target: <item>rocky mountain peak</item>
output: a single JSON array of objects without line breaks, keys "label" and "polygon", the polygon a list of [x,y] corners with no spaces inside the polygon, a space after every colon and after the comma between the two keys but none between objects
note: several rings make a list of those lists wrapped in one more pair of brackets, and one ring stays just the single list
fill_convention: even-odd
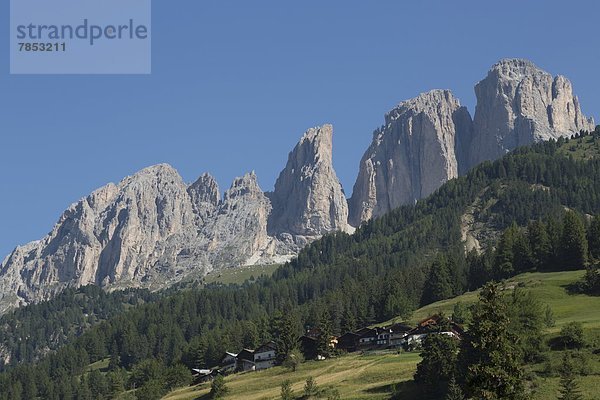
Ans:
[{"label": "rocky mountain peak", "polygon": [[273,206],[273,211],[269,219],[269,231],[274,234],[286,233],[303,236],[319,236],[337,230],[348,230],[347,220],[348,216],[347,202],[341,185],[332,164],[332,145],[333,129],[332,125],[327,124],[320,127],[312,128],[306,131],[298,143],[289,154],[287,164],[280,174],[275,184],[274,192],[270,196]]},{"label": "rocky mountain peak", "polygon": [[219,187],[215,179],[209,173],[204,173],[193,183],[186,189],[190,197],[193,209],[195,213],[200,219],[199,225],[201,224],[214,213],[220,201],[220,196]]},{"label": "rocky mountain peak", "polygon": [[574,95],[571,83],[563,76],[554,77],[531,62],[520,59],[505,59],[492,66],[486,77],[475,86],[477,103],[474,121],[474,132],[469,148],[469,167],[483,161],[497,158],[516,147],[543,140],[556,139],[562,136],[569,136],[582,130],[594,130],[594,120],[587,118],[582,114],[578,98]]},{"label": "rocky mountain peak", "polygon": [[408,204],[428,195],[448,180],[458,176],[459,162],[456,156],[462,157],[462,145],[457,145],[458,137],[469,137],[471,128],[471,116],[449,90],[433,90],[403,102],[385,115],[385,125],[374,132],[372,143],[360,162],[359,173],[350,202],[350,224],[357,227],[362,222],[388,212],[392,209],[404,204]]},{"label": "rocky mountain peak", "polygon": [[263,192],[259,186],[257,177],[254,171],[253,171],[240,177],[235,178],[231,186],[225,193],[224,198],[224,202],[226,203],[242,196],[259,197],[263,195]]},{"label": "rocky mountain peak", "polygon": [[285,167],[279,175],[272,193],[263,193],[254,172],[236,178],[222,199],[216,179],[205,173],[190,185],[185,184],[175,169],[167,164],[159,164],[142,170],[116,184],[108,184],[72,205],[63,213],[50,233],[42,239],[16,248],[0,265],[0,315],[11,307],[47,299],[64,289],[92,283],[107,288],[140,287],[158,289],[191,277],[201,276],[211,270],[250,264],[283,262],[298,254],[302,247],[324,234],[339,230],[351,231],[353,226],[429,195],[443,184],[482,160],[495,159],[518,146],[594,128],[593,120],[584,116],[569,80],[562,76],[554,77],[527,60],[505,59],[492,66],[486,77],[476,85],[477,106],[474,120],[449,90],[432,90],[400,103],[385,115],[384,125],[374,132],[371,144],[361,159],[352,197],[348,204],[332,163],[333,126],[325,125],[307,130],[289,154]]}]

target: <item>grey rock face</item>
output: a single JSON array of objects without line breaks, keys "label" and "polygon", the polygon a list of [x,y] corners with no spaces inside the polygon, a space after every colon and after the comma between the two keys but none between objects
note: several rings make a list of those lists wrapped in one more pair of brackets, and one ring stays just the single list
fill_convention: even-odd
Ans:
[{"label": "grey rock face", "polygon": [[373,141],[360,162],[359,173],[350,202],[350,224],[356,226],[370,218],[382,215],[399,206],[411,203],[430,194],[448,180],[458,176],[459,170],[459,161],[456,156],[464,157],[463,145],[459,142],[458,151],[456,144],[457,136],[463,138],[471,135],[471,119],[469,113],[448,90],[433,90],[401,103],[385,116],[385,125],[374,132]]},{"label": "grey rock face", "polygon": [[68,286],[79,286],[87,284],[139,286],[158,263],[174,261],[178,248],[177,244],[183,241],[187,233],[194,231],[194,215],[185,186],[176,170],[165,164],[147,168],[115,185],[109,184],[73,205],[63,214],[51,232],[43,239],[18,248],[2,263],[0,285],[1,303],[3,308],[14,305],[15,301],[30,302],[48,298]]},{"label": "grey rock face", "polygon": [[215,213],[220,201],[220,196],[219,187],[215,179],[209,174],[205,173],[198,178],[198,180],[188,187],[187,191],[190,197],[193,209],[200,219],[199,223],[201,224],[207,221]]},{"label": "grey rock face", "polygon": [[[308,132],[290,156],[290,161],[275,189],[281,206],[278,221],[285,221],[275,229],[267,228],[272,209],[271,200],[263,193],[253,172],[236,179],[221,201],[218,184],[212,176],[205,174],[188,187],[174,168],[165,164],[150,167],[122,180],[118,185],[109,184],[69,207],[49,234],[41,240],[19,247],[0,264],[0,315],[13,307],[50,298],[67,287],[95,284],[108,289],[130,287],[162,288],[190,277],[202,276],[211,270],[260,263],[280,263],[289,260],[305,245],[321,235],[346,226],[347,208],[341,187],[331,166],[331,126]],[[270,235],[268,231],[277,231],[277,235]]]},{"label": "grey rock face", "polygon": [[332,146],[333,126],[325,125],[307,131],[289,155],[286,167],[280,174],[275,184],[274,192],[270,194],[273,205],[273,211],[269,220],[269,231],[273,234],[289,233],[293,235],[308,236],[318,236],[337,230],[347,231],[348,210],[347,203],[341,184],[334,170],[332,162]]},{"label": "grey rock face", "polygon": [[251,263],[255,263],[270,256],[276,256],[272,239],[267,235],[267,220],[271,210],[271,205],[269,200],[259,187],[256,175],[252,172],[234,180],[230,189],[225,193],[223,202],[220,204],[217,215],[203,228],[203,234],[209,241],[207,251],[211,264],[220,267],[234,267]]},{"label": "grey rock face", "polygon": [[496,159],[516,147],[543,140],[555,139],[585,130],[594,130],[594,119],[587,118],[582,114],[578,98],[574,96],[571,83],[563,76],[553,77],[527,60],[513,59],[505,59],[492,66],[486,78],[476,85],[477,105],[474,120],[474,134],[469,149],[469,166],[473,166],[482,161]]}]

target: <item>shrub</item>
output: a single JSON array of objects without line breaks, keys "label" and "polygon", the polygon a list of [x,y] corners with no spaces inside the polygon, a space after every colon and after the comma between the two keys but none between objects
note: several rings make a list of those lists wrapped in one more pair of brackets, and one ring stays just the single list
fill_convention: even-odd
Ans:
[{"label": "shrub", "polygon": [[582,324],[578,322],[571,322],[563,327],[560,332],[559,341],[565,348],[574,349],[579,349],[585,346],[585,341]]},{"label": "shrub", "polygon": [[227,394],[228,390],[228,389],[225,383],[223,376],[217,376],[213,381],[211,385],[210,398],[213,399],[218,399],[222,398]]}]

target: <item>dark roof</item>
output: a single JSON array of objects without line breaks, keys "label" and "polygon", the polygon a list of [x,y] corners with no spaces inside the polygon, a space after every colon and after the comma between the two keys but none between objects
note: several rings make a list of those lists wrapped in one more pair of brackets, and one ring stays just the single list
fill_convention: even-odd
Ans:
[{"label": "dark roof", "polygon": [[266,352],[272,350],[277,350],[277,346],[273,340],[262,345],[253,352],[258,353]]},{"label": "dark roof", "polygon": [[254,350],[247,349],[243,349],[237,356],[238,360],[252,361],[253,363],[254,359]]},{"label": "dark roof", "polygon": [[402,333],[407,332],[413,329],[413,327],[405,324],[399,323],[397,323],[392,325],[388,328],[390,329],[392,333]]},{"label": "dark roof", "polygon": [[349,338],[359,338],[360,336],[359,334],[351,332],[346,332],[346,333],[342,335],[337,339],[339,340],[343,340]]},{"label": "dark roof", "polygon": [[311,336],[303,335],[298,340],[298,341],[303,342],[317,342],[317,338]]},{"label": "dark roof", "polygon": [[363,337],[365,337],[376,336],[378,333],[377,329],[376,329],[365,327],[366,328],[362,328],[355,332],[355,334],[356,334],[362,338]]}]

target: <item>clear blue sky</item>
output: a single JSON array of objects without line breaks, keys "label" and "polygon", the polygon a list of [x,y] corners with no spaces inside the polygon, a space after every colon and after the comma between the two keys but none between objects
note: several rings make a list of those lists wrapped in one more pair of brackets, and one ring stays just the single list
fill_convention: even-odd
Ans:
[{"label": "clear blue sky", "polygon": [[450,88],[473,113],[474,100],[473,86],[497,59],[508,57],[526,57],[553,74],[563,74],[571,79],[587,115],[600,116],[600,22],[598,1],[487,1],[309,0],[299,1],[155,0],[153,6],[153,73],[149,76],[8,76],[8,0],[0,8],[0,55],[0,164],[0,259],[15,246],[45,236],[67,206],[107,182],[116,181],[146,166],[167,161],[180,171],[186,181],[192,181],[205,170],[215,175],[224,191],[235,177],[254,169],[264,190],[270,190],[292,147],[307,128],[328,122],[334,124],[334,164],[348,196],[356,177],[359,159],[371,140],[372,131],[382,123],[384,114],[398,102],[433,88]]}]

